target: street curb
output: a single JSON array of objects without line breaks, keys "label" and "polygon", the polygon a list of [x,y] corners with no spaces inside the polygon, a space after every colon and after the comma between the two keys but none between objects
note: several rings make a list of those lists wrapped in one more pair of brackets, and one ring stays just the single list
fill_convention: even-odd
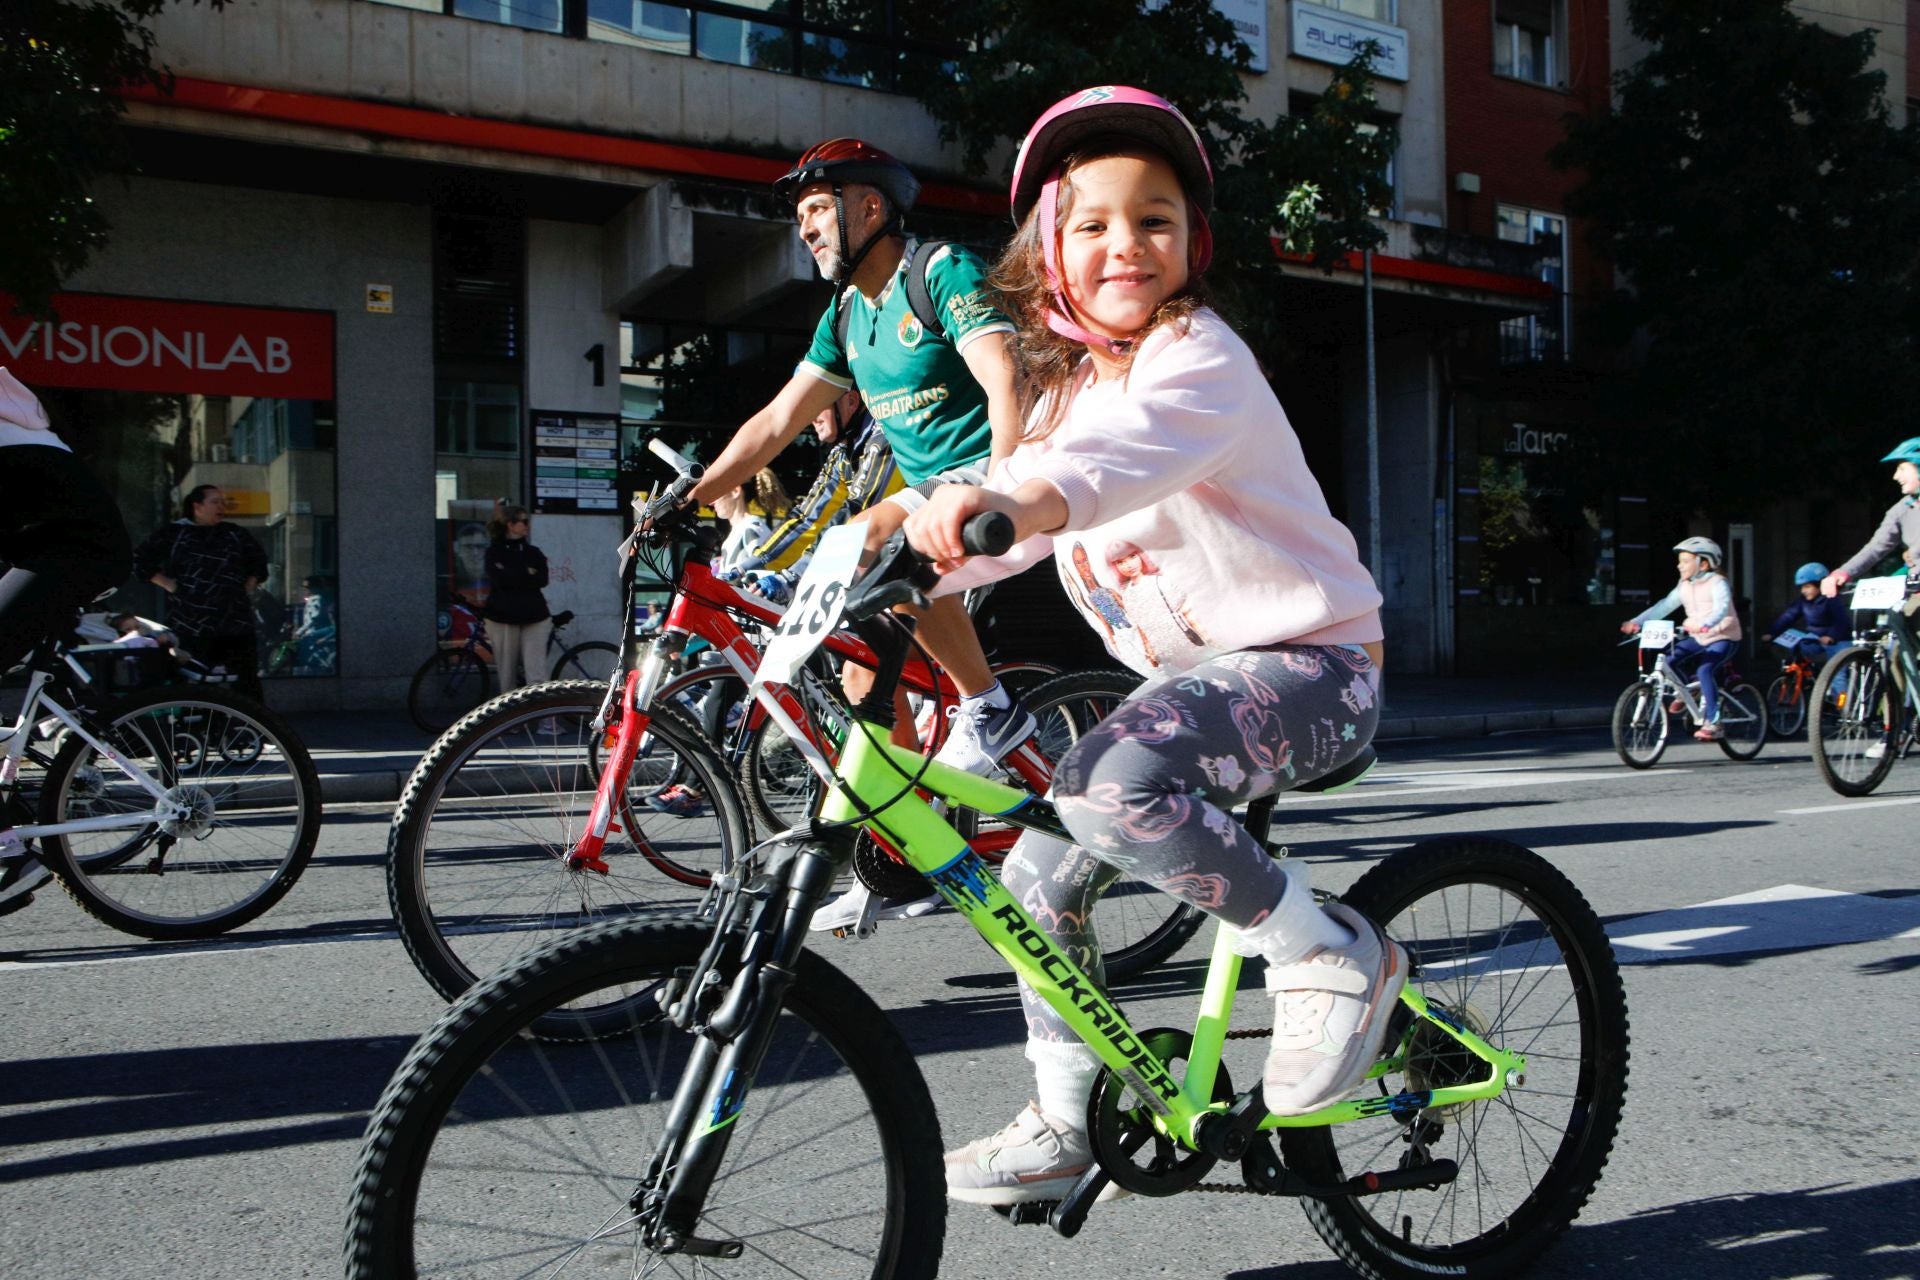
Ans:
[{"label": "street curb", "polygon": [[320,787],[323,805],[334,804],[397,802],[409,771],[377,770],[361,772],[328,773],[320,775]]},{"label": "street curb", "polygon": [[1612,707],[1580,708],[1395,717],[1386,718],[1381,721],[1374,735],[1376,741],[1407,738],[1448,739],[1480,737],[1496,733],[1557,728],[1578,728],[1604,726],[1611,722]]}]

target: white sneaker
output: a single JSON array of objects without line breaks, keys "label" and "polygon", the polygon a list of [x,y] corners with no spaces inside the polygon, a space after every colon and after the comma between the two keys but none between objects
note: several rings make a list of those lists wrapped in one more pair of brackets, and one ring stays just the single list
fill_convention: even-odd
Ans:
[{"label": "white sneaker", "polygon": [[[954,1200],[981,1205],[1004,1205],[1062,1198],[1092,1165],[1092,1153],[1087,1136],[1044,1114],[1032,1101],[1004,1130],[944,1155],[948,1196]],[[1125,1193],[1110,1183],[1099,1197],[1104,1201]]]},{"label": "white sneaker", "polygon": [[1872,760],[1878,760],[1885,757],[1887,748],[1886,740],[1882,739],[1875,742],[1864,751],[1864,758]]},{"label": "white sneaker", "polygon": [[1019,701],[1015,700],[1002,708],[982,701],[971,704],[964,702],[948,709],[949,727],[947,739],[934,757],[937,762],[964,772],[982,776],[990,774],[1001,759],[1033,734],[1037,723]]},{"label": "white sneaker", "polygon": [[1295,963],[1268,966],[1265,983],[1276,999],[1275,1025],[1263,1080],[1264,1100],[1269,1111],[1277,1115],[1302,1115],[1338,1101],[1361,1085],[1379,1053],[1408,970],[1405,952],[1369,919],[1342,903],[1330,902],[1323,909],[1356,934],[1356,941],[1343,949],[1322,949]]},{"label": "white sneaker", "polygon": [[926,915],[938,909],[944,901],[937,892],[922,898],[909,900],[883,899],[875,918],[882,920],[909,919]]},{"label": "white sneaker", "polygon": [[855,928],[859,923],[871,896],[871,891],[858,879],[847,893],[817,909],[810,922],[810,930],[815,931],[831,931]]}]

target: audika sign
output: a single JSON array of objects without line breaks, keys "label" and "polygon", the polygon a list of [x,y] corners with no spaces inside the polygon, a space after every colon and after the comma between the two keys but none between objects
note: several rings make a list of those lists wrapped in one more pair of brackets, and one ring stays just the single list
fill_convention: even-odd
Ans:
[{"label": "audika sign", "polygon": [[87,294],[56,294],[53,298],[54,320],[29,318],[14,311],[12,298],[0,294],[0,362],[26,385],[304,400],[331,400],[334,396],[334,319],[332,313]]},{"label": "audika sign", "polygon": [[1369,41],[1375,42],[1379,49],[1374,65],[1374,73],[1381,78],[1405,81],[1409,78],[1409,45],[1407,33],[1403,28],[1366,20],[1296,0],[1291,6],[1291,45],[1293,55],[1337,65],[1349,64],[1359,46]]}]

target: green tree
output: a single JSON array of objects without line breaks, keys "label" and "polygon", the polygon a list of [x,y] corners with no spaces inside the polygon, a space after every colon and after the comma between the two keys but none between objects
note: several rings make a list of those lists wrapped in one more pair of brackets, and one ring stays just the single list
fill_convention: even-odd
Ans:
[{"label": "green tree", "polygon": [[1587,175],[1568,206],[1594,221],[1597,248],[1628,280],[1589,317],[1596,337],[1623,346],[1644,342],[1644,357],[1600,401],[1619,428],[1596,460],[1632,470],[1607,477],[1682,510],[1714,510],[1736,494],[1747,504],[1800,492],[1823,477],[1857,483],[1888,444],[1908,434],[1920,379],[1914,351],[1916,246],[1920,246],[1920,159],[1915,129],[1891,124],[1881,74],[1868,70],[1875,34],[1838,35],[1802,21],[1780,0],[1632,0],[1628,23],[1651,50],[1637,65],[1616,74],[1612,108],[1572,120],[1553,161]]},{"label": "green tree", "polygon": [[[98,178],[125,167],[126,154],[118,123],[126,108],[116,89],[131,82],[167,87],[171,77],[153,62],[153,36],[144,24],[170,0],[5,0],[0,5],[0,246],[0,293],[11,293],[26,312],[46,315],[51,294],[107,241],[109,225],[89,194]],[[212,7],[223,7],[225,0],[207,0]]]},{"label": "green tree", "polygon": [[902,78],[902,90],[916,97],[940,123],[944,138],[960,144],[969,172],[984,173],[996,144],[1018,141],[1043,111],[1073,89],[1102,84],[1135,84],[1176,102],[1206,141],[1216,174],[1216,266],[1209,274],[1224,304],[1257,347],[1265,348],[1282,333],[1276,235],[1289,249],[1329,270],[1346,255],[1385,241],[1367,213],[1391,202],[1385,172],[1398,139],[1393,129],[1376,124],[1371,45],[1335,74],[1330,88],[1309,112],[1262,121],[1246,116],[1243,75],[1251,55],[1210,0],[961,0],[944,6],[940,29],[969,52]]}]

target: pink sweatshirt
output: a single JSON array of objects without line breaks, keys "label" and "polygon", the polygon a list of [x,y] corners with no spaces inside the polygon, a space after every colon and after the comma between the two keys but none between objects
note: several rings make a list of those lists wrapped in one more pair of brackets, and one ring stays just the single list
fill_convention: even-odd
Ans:
[{"label": "pink sweatshirt", "polygon": [[1061,531],[1029,539],[999,559],[975,558],[944,579],[941,594],[1018,573],[1051,550],[1068,593],[1116,657],[1142,673],[1178,672],[1232,651],[1277,643],[1352,644],[1381,640],[1380,597],[1347,528],[1332,517],[1285,414],[1244,341],[1213,311],[1202,309],[1181,336],[1163,328],[1143,342],[1126,377],[1097,383],[1086,363],[1060,426],[1046,440],[1021,444],[990,477],[986,487],[1007,493],[1036,476],[1050,481],[1066,499],[1069,515]]}]

